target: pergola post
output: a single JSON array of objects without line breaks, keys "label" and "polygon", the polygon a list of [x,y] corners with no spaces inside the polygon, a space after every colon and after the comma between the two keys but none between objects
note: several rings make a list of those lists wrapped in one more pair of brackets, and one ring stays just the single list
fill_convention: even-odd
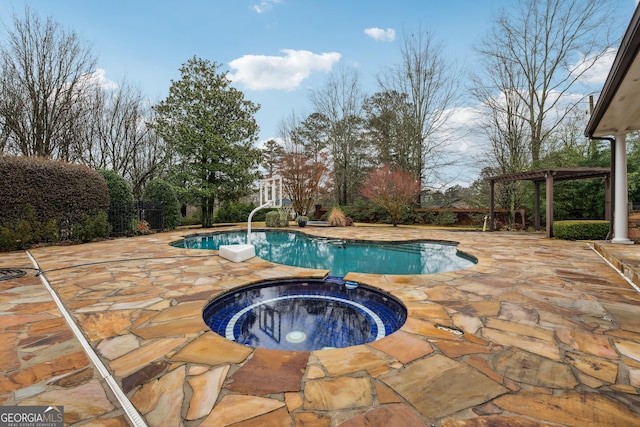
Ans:
[{"label": "pergola post", "polygon": [[546,237],[549,238],[553,237],[553,193],[554,171],[549,171],[545,173],[546,185]]},{"label": "pergola post", "polygon": [[489,219],[490,223],[489,227],[489,231],[494,231],[494,194],[495,196],[494,189],[495,184],[494,180],[489,180],[490,190],[489,211]]},{"label": "pergola post", "polygon": [[605,220],[610,221],[612,221],[611,197],[611,181],[609,176],[605,176],[604,180],[605,192]]},{"label": "pergola post", "polygon": [[535,180],[534,185],[534,202],[535,212],[534,227],[535,231],[540,231],[541,216],[540,213],[540,182]]}]

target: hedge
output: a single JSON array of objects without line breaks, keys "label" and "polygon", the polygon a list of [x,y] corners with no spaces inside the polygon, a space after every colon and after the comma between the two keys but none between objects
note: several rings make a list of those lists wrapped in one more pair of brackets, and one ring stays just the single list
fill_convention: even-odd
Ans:
[{"label": "hedge", "polygon": [[609,221],[601,220],[573,220],[569,221],[555,221],[553,224],[553,233],[555,238],[567,240],[605,240],[609,232]]},{"label": "hedge", "polygon": [[[87,236],[86,230],[81,236],[74,236],[74,228],[83,223],[84,230],[88,229],[87,224],[93,221],[102,221],[96,217],[106,214],[109,204],[109,192],[105,181],[99,173],[85,166],[30,157],[0,156],[0,228],[1,239],[0,249],[8,250],[27,247],[32,243],[72,239],[86,240]],[[102,230],[101,227],[90,226],[91,229]]]}]

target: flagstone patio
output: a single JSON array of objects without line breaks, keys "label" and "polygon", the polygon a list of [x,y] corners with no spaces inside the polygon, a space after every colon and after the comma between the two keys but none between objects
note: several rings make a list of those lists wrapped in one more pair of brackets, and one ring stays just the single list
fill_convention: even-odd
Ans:
[{"label": "flagstone patio", "polygon": [[[460,271],[430,275],[390,276],[352,273],[346,278],[381,288],[403,300],[410,317],[400,331],[368,345],[306,353],[256,349],[230,342],[208,330],[202,319],[202,308],[214,295],[240,285],[277,278],[325,276],[326,272],[272,264],[257,258],[236,264],[219,257],[216,251],[178,249],[168,245],[189,232],[181,231],[73,246],[57,246],[0,254],[0,267],[27,270],[25,277],[0,281],[0,405],[64,405],[66,424],[105,426],[133,425],[137,419],[150,426],[494,426],[640,426],[640,294],[607,260],[635,281],[640,248],[598,242],[594,249],[586,242],[570,242],[544,238],[543,234],[438,231],[424,228],[359,226],[346,228],[306,227],[303,232],[329,237],[384,240],[434,239],[460,242],[459,249],[479,259],[476,266]],[[105,369],[96,366],[74,334],[35,269],[32,257]],[[125,396],[135,409],[132,415],[119,398]]]}]

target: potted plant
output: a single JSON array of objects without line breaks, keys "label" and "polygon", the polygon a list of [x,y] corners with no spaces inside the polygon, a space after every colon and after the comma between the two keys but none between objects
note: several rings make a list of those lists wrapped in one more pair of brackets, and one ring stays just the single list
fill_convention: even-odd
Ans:
[{"label": "potted plant", "polygon": [[298,216],[296,219],[296,221],[300,227],[305,227],[308,221],[309,220],[307,216]]}]

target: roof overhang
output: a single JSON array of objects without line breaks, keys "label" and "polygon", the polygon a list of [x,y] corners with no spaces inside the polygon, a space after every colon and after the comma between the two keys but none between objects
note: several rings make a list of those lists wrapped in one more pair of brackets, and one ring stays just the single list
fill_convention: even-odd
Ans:
[{"label": "roof overhang", "polygon": [[585,130],[585,136],[591,138],[599,138],[623,134],[640,129],[640,59],[638,55],[640,48],[640,4],[636,9],[625,33],[613,64]]}]

